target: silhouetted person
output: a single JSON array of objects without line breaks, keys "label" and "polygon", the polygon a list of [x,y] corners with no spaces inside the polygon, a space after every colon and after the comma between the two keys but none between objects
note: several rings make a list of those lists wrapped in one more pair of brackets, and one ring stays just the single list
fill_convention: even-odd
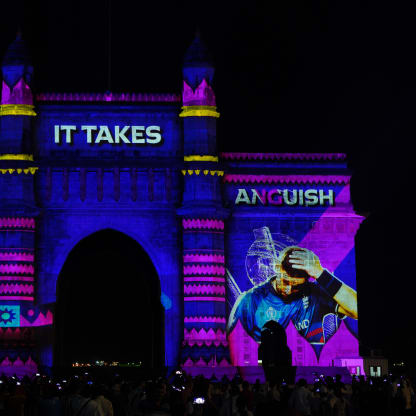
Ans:
[{"label": "silhouetted person", "polygon": [[268,321],[261,330],[261,343],[259,349],[259,357],[262,361],[262,363],[265,373],[266,379],[269,381],[276,381],[280,382],[286,378],[291,378],[291,367],[292,357],[291,352],[287,345],[287,340],[286,333],[283,327],[275,321]]}]

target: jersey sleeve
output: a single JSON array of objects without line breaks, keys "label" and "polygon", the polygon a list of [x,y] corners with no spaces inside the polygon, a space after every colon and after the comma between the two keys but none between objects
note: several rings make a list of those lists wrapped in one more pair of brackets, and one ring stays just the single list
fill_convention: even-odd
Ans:
[{"label": "jersey sleeve", "polygon": [[342,319],[343,315],[339,314],[338,310],[339,304],[325,292],[317,283],[312,283],[312,293],[316,299],[317,307],[319,308],[320,314],[323,316],[330,313],[335,314]]},{"label": "jersey sleeve", "polygon": [[238,321],[239,321],[247,333],[253,336],[254,325],[256,309],[253,300],[253,293],[249,291],[242,294],[236,301],[232,309],[228,322],[227,329],[227,333],[231,333]]}]

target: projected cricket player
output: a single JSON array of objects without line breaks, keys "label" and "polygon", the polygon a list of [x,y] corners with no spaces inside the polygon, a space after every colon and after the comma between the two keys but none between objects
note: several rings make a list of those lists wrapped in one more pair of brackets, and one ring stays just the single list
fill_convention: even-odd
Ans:
[{"label": "projected cricket player", "polygon": [[282,250],[274,265],[275,273],[266,281],[241,294],[235,303],[230,315],[227,329],[230,334],[239,320],[244,329],[255,341],[259,342],[261,337],[261,331],[266,322],[273,320],[286,328],[291,319],[300,334],[312,344],[324,344],[337,330],[339,320],[348,316],[357,320],[357,292],[324,269],[317,255],[307,249],[295,246],[289,246]]}]

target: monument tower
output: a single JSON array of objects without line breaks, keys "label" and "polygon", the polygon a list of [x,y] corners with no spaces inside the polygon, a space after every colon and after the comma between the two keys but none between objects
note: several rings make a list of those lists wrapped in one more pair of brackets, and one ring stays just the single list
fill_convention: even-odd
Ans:
[{"label": "monument tower", "polygon": [[1,64],[2,80],[0,114],[1,135],[0,140],[0,316],[1,335],[0,362],[3,368],[9,367],[19,373],[20,367],[36,367],[32,359],[34,338],[33,329],[24,323],[26,319],[34,321],[40,313],[34,308],[35,290],[35,274],[34,265],[36,217],[37,213],[34,195],[34,176],[37,170],[33,160],[32,122],[35,115],[31,87],[33,67],[28,57],[22,37],[19,33],[7,51]]},{"label": "monument tower", "polygon": [[218,366],[230,366],[228,346],[225,329],[226,321],[224,249],[224,223],[227,213],[223,206],[221,191],[221,181],[224,173],[219,163],[216,139],[216,126],[219,115],[216,109],[216,101],[213,86],[214,67],[208,52],[198,34],[186,53],[183,68],[183,91],[182,95],[183,105],[180,116],[183,120],[184,154],[184,168],[182,172],[184,180],[183,201],[178,213],[182,217],[183,235],[183,249],[184,317],[184,338],[181,357],[181,363],[185,366],[203,365]]}]

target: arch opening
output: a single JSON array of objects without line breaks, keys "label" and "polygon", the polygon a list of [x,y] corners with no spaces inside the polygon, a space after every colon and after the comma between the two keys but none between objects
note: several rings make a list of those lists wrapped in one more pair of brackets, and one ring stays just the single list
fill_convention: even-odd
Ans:
[{"label": "arch opening", "polygon": [[106,229],[94,233],[80,241],[70,252],[58,277],[55,327],[54,358],[54,369],[62,369],[72,367],[74,363],[116,362],[125,364],[130,363],[141,363],[141,368],[161,368],[164,364],[164,312],[160,300],[161,292],[159,278],[151,260],[143,248],[135,240],[120,232],[110,229]]}]

